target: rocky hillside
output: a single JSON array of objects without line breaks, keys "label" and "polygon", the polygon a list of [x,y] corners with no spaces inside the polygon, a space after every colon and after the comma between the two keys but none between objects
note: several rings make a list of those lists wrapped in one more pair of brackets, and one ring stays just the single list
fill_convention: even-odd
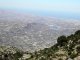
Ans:
[{"label": "rocky hillside", "polygon": [[46,48],[44,49],[33,53],[31,58],[28,59],[31,60],[80,60],[80,30],[77,31],[73,34],[69,35],[71,36],[67,36],[61,35],[63,36],[58,37],[57,42],[55,45],[50,47],[51,48]]},{"label": "rocky hillside", "polygon": [[58,37],[57,42],[56,44],[48,48],[46,48],[42,50],[36,51],[32,53],[31,54],[28,50],[28,52],[24,52],[20,50],[13,47],[7,46],[0,46],[0,60],[80,60],[80,30],[76,31],[75,33],[70,35],[71,36],[67,36],[61,35],[63,36]]}]

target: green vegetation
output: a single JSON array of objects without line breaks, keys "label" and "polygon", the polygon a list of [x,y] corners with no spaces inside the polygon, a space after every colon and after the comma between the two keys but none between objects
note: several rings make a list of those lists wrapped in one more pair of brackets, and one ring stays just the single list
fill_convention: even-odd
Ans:
[{"label": "green vegetation", "polygon": [[64,46],[65,45],[69,42],[68,41],[67,37],[63,35],[63,36],[58,37],[57,42],[60,46]]},{"label": "green vegetation", "polygon": [[24,52],[17,49],[13,47],[9,47],[3,46],[0,47],[0,60],[64,60],[73,59],[73,60],[80,56],[80,30],[77,31],[73,34],[69,35],[71,36],[67,36],[61,35],[63,36],[58,37],[57,42],[56,44],[48,48],[44,48],[43,50],[33,52],[33,53]]}]

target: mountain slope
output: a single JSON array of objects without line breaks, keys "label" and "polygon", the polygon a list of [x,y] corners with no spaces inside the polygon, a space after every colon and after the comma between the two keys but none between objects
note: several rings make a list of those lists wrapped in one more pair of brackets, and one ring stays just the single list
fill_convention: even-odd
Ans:
[{"label": "mountain slope", "polygon": [[32,57],[27,60],[80,60],[80,30],[79,30],[74,33],[76,34],[70,34],[72,35],[65,37],[67,36],[61,35],[63,36],[58,37],[57,42],[55,45],[50,47],[51,48],[46,48],[42,50],[34,52],[32,55]]},{"label": "mountain slope", "polygon": [[76,31],[73,35],[72,33],[70,36],[65,36],[63,35],[57,38],[57,43],[54,45],[48,48],[45,48],[41,50],[33,52],[34,53],[30,53],[30,51],[24,52],[14,47],[6,46],[0,46],[0,60],[80,60],[80,30]]}]

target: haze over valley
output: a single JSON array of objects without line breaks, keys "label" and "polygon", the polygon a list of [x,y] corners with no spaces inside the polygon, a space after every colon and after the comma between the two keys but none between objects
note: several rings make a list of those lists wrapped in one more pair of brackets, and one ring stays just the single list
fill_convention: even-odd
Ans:
[{"label": "haze over valley", "polygon": [[68,19],[63,19],[59,18],[51,17],[42,16],[30,15],[26,13],[27,14],[21,13],[19,13],[15,11],[4,10],[0,10],[0,45],[8,45],[16,47],[24,51],[28,51],[33,52],[33,51],[43,49],[51,46],[55,44],[58,37],[62,35],[70,35],[70,34],[75,32],[75,31],[80,29],[80,21],[75,19],[74,20]]}]

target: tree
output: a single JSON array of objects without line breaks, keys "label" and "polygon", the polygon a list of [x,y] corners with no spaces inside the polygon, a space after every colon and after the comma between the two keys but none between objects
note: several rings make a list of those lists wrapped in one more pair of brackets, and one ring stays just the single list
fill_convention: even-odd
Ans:
[{"label": "tree", "polygon": [[80,52],[80,47],[79,45],[76,49],[79,54]]},{"label": "tree", "polygon": [[75,35],[80,35],[80,30],[79,30],[75,32]]},{"label": "tree", "polygon": [[57,43],[61,46],[65,45],[68,41],[68,38],[67,40],[66,36],[63,35],[59,37],[58,36]]}]

